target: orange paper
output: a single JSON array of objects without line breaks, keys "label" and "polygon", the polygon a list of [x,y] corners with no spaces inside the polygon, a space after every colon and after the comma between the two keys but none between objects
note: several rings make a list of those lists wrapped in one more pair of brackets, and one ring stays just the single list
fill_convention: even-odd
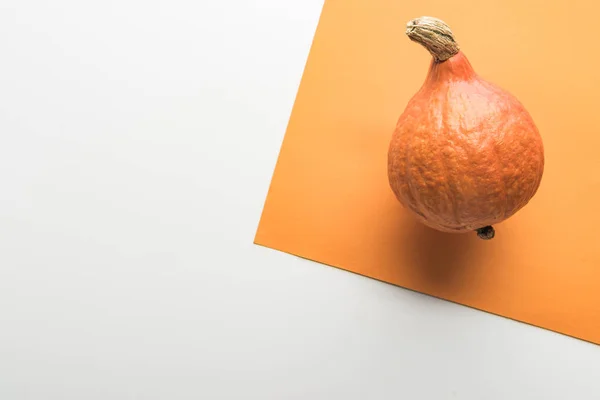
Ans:
[{"label": "orange paper", "polygon": [[[271,184],[256,237],[256,243],[427,294],[600,344],[600,113],[598,109],[600,89],[600,42],[595,24],[581,21],[600,12],[600,5],[592,0],[527,1],[507,0],[494,2],[425,0],[412,2],[393,0],[328,0],[325,4]],[[424,14],[446,20],[477,73],[516,95],[532,115],[544,139],[546,164],[542,185],[533,200],[512,218],[496,227],[496,237],[490,241],[481,241],[475,234],[443,234],[420,225],[398,204],[387,182],[387,147],[396,122],[410,98],[423,83],[431,58],[425,49],[409,40],[404,34],[406,21]]]}]

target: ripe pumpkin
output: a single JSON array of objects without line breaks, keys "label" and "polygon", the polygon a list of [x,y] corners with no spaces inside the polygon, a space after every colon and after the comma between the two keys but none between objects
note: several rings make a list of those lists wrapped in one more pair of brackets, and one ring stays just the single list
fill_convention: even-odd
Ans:
[{"label": "ripe pumpkin", "polygon": [[425,47],[433,57],[423,86],[410,100],[399,118],[388,149],[388,176],[390,185],[397,199],[422,223],[436,230],[453,233],[476,232],[481,239],[492,239],[495,235],[494,225],[506,220],[526,205],[536,193],[541,182],[544,168],[544,150],[541,136],[531,116],[524,107],[513,95],[478,75],[458,45],[448,25],[438,18],[422,17],[410,21],[405,32],[409,38]]}]

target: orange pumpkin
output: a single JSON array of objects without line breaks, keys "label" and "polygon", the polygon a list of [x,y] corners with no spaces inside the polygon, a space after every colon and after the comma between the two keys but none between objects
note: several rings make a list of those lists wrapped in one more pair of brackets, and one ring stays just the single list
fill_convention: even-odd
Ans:
[{"label": "orange pumpkin", "polygon": [[544,152],[541,136],[532,118],[521,103],[510,93],[478,76],[457,43],[449,27],[441,20],[430,17],[421,17],[408,22],[406,33],[410,39],[424,46],[433,56],[425,82],[409,102],[399,119],[391,140],[388,153],[388,175],[390,185],[399,202],[414,214],[418,220],[430,227],[441,231],[458,233],[475,231],[483,239],[491,239],[496,234],[493,226],[510,217],[526,205],[536,193],[541,182],[544,168]]}]

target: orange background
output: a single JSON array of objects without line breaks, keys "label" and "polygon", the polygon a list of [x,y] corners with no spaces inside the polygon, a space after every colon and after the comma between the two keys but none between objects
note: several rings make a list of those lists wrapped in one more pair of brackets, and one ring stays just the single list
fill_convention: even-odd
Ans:
[{"label": "orange background", "polygon": [[[325,4],[256,235],[256,243],[387,282],[600,344],[600,113],[598,109],[600,89],[600,42],[596,25],[589,19],[600,12],[596,1],[468,1],[328,0]],[[387,147],[396,122],[409,99],[424,81],[431,55],[404,35],[406,21],[426,14],[446,20],[477,73],[516,95],[531,113],[543,137],[547,164],[540,189],[530,204],[506,222],[496,226],[496,239],[484,242],[472,234],[459,235],[439,233],[416,223],[398,203],[387,183]]]}]

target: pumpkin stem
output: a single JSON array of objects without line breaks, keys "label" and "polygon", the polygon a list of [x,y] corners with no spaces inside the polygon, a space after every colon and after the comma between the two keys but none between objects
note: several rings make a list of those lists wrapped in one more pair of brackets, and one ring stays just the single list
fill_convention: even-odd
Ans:
[{"label": "pumpkin stem", "polygon": [[478,237],[484,240],[490,240],[494,238],[495,234],[495,229],[491,226],[485,226],[487,227],[483,227],[476,230]]},{"label": "pumpkin stem", "polygon": [[436,18],[425,16],[411,20],[407,24],[406,35],[412,40],[424,46],[430,53],[436,62],[442,62],[457,54],[460,50],[452,32],[446,23]]}]

